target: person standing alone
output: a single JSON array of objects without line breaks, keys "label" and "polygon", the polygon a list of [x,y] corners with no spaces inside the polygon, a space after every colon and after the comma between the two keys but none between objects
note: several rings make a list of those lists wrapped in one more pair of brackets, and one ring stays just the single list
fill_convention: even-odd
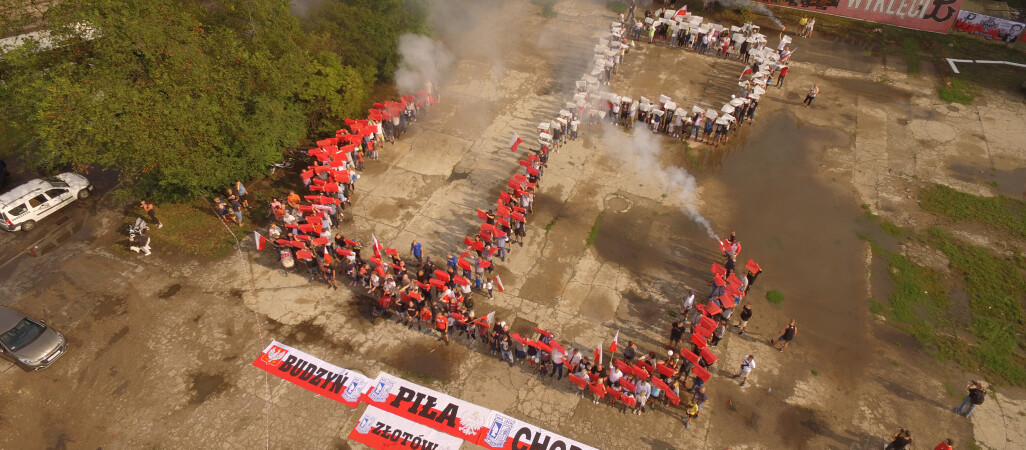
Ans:
[{"label": "person standing alone", "polygon": [[143,200],[140,205],[144,210],[150,218],[157,226],[157,228],[162,228],[163,224],[156,218],[154,210],[154,204],[150,203]]},{"label": "person standing alone", "polygon": [[956,413],[965,417],[969,418],[975,408],[983,403],[986,397],[986,390],[982,384],[978,381],[973,380],[967,387],[968,394],[961,405],[955,409]]},{"label": "person standing alone", "polygon": [[812,101],[817,97],[820,91],[818,84],[814,84],[814,85],[810,90],[803,102],[806,108],[807,107],[811,106]]},{"label": "person standing alone", "polygon": [[781,330],[781,336],[777,339],[771,340],[770,344],[775,347],[777,341],[781,341],[782,345],[779,351],[783,352],[794,338],[797,332],[795,319],[792,319],[787,327]]}]

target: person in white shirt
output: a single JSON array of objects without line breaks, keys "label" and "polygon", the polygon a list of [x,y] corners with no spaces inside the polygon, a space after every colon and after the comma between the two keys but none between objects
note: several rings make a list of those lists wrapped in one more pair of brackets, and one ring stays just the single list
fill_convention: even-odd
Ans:
[{"label": "person in white shirt", "polygon": [[690,289],[688,295],[688,296],[684,298],[683,303],[683,310],[681,316],[687,318],[689,313],[694,306],[696,297],[695,293],[693,289]]},{"label": "person in white shirt", "polygon": [[554,349],[551,360],[553,365],[550,377],[554,376],[558,370],[559,374],[556,380],[560,380],[564,374],[564,366],[563,361],[565,356],[558,350]]},{"label": "person in white shirt", "polygon": [[651,386],[647,380],[643,380],[637,384],[636,393],[637,405],[634,411],[635,414],[640,414],[645,411],[645,406],[648,399],[651,394]]},{"label": "person in white shirt", "polygon": [[751,371],[756,367],[754,355],[747,355],[741,365],[739,374],[734,377],[743,377],[740,386],[744,386],[746,383]]}]

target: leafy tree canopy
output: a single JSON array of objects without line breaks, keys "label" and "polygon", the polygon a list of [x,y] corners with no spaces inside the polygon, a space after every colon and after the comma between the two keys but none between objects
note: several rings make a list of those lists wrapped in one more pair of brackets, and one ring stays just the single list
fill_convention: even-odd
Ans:
[{"label": "leafy tree canopy", "polygon": [[[389,79],[397,63],[395,41],[402,32],[423,23],[401,0],[328,0],[321,6],[333,14],[310,14],[309,35],[288,9],[289,0],[61,0],[45,10],[6,5],[20,0],[3,0],[0,30],[10,36],[31,25],[47,30],[59,45],[47,46],[35,41],[0,54],[0,117],[15,133],[36,138],[28,156],[34,163],[82,171],[91,166],[115,170],[123,180],[120,193],[164,200],[181,200],[224,188],[236,179],[250,179],[265,172],[269,164],[281,158],[282,148],[296,145],[310,134],[332,130],[348,115],[361,115],[373,81]],[[83,39],[83,26],[95,31],[91,39]]]}]

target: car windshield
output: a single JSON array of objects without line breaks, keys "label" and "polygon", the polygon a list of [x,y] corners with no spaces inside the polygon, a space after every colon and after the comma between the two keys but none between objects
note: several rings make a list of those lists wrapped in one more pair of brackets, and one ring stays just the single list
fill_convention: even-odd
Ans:
[{"label": "car windshield", "polygon": [[67,183],[60,179],[56,177],[45,177],[47,178],[42,178],[50,184],[55,187],[70,187]]},{"label": "car windshield", "polygon": [[26,318],[19,322],[16,326],[0,335],[0,342],[11,352],[15,352],[35,341],[44,331],[45,327]]}]

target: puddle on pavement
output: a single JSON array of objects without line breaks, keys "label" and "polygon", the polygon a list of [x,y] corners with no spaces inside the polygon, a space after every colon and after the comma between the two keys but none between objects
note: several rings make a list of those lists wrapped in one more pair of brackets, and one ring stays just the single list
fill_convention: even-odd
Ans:
[{"label": "puddle on pavement", "polygon": [[728,155],[720,171],[711,175],[721,179],[736,212],[728,228],[736,230],[743,247],[741,259],[755,258],[766,271],[755,284],[753,301],[760,301],[768,289],[780,289],[786,297],[782,310],[798,320],[808,338],[822,341],[816,350],[835,355],[819,363],[845,369],[834,371],[856,380],[860,371],[856,369],[870,354],[866,341],[865,321],[856,318],[869,315],[864,285],[865,275],[864,245],[857,235],[865,227],[856,220],[863,215],[850,189],[826,183],[819,177],[815,162],[827,146],[848,146],[850,137],[837,130],[799,124],[789,112],[782,110],[766,116],[750,131],[753,136]]},{"label": "puddle on pavement", "polygon": [[461,344],[451,343],[448,347],[441,341],[433,341],[429,344],[423,344],[407,345],[388,361],[389,364],[403,371],[419,377],[446,382],[452,381],[460,361],[455,353],[455,347]]},{"label": "puddle on pavement", "polygon": [[1026,200],[1026,168],[1019,168],[1006,171],[964,163],[955,163],[950,165],[948,169],[953,177],[961,181],[977,184],[987,184],[993,186],[1000,194],[1013,199]]},{"label": "puddle on pavement", "polygon": [[192,394],[188,404],[196,405],[204,403],[209,397],[225,391],[229,387],[226,378],[220,374],[208,374],[201,373],[192,375],[191,386],[190,390]]},{"label": "puddle on pavement", "polygon": [[101,321],[108,318],[123,315],[127,310],[126,301],[125,297],[105,295],[100,300],[96,302],[92,310],[92,315],[94,319]]},{"label": "puddle on pavement", "polygon": [[167,299],[174,296],[181,290],[182,286],[180,283],[176,283],[169,286],[164,290],[158,294],[158,298],[163,299]]},{"label": "puddle on pavement", "polygon": [[[64,216],[59,219],[54,229],[48,232],[28,248],[27,253],[32,256],[44,256],[70,240],[83,228],[83,221],[73,219],[69,216]],[[83,233],[82,236],[88,236],[92,233]]]}]

